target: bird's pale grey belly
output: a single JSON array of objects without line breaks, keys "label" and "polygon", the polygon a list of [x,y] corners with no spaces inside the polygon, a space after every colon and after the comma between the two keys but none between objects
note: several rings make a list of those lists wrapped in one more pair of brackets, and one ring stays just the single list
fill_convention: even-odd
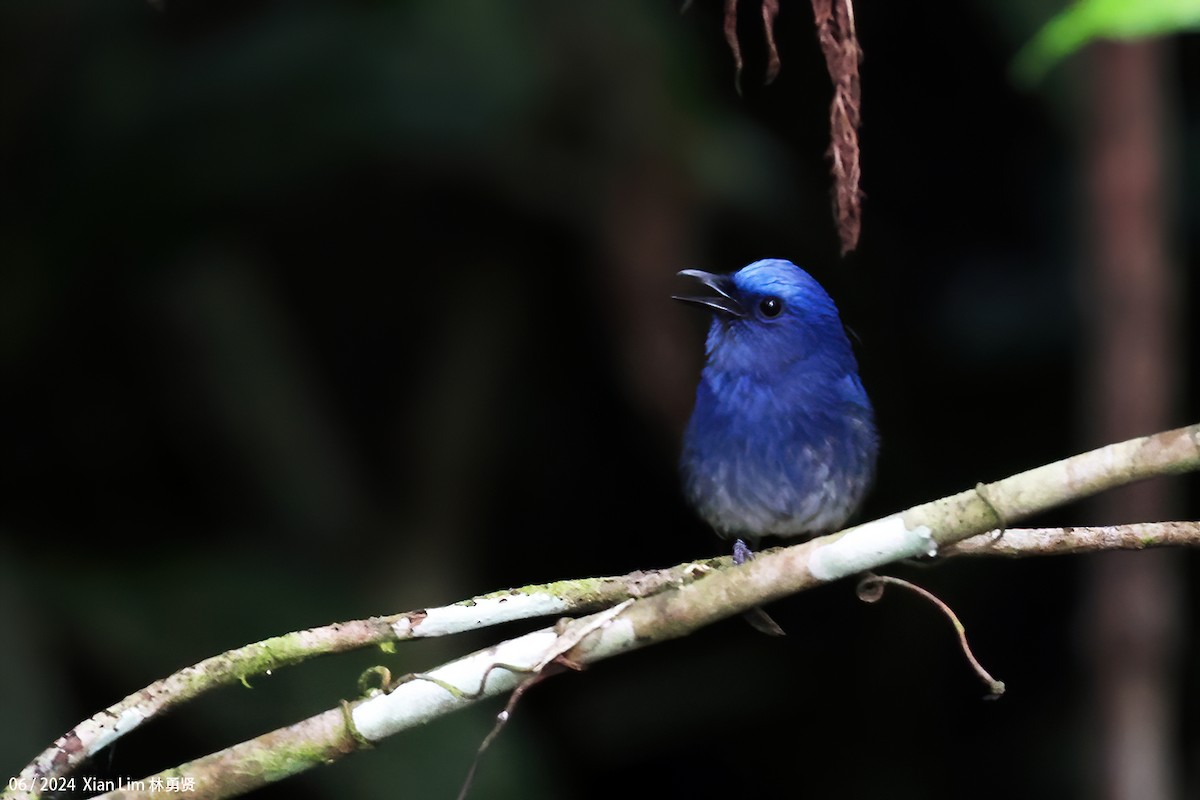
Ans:
[{"label": "bird's pale grey belly", "polygon": [[875,442],[873,429],[866,422],[850,416],[818,438],[784,436],[774,442],[768,437],[727,438],[702,452],[694,451],[684,482],[688,496],[701,515],[724,536],[793,536],[838,530],[860,504],[872,478]]}]

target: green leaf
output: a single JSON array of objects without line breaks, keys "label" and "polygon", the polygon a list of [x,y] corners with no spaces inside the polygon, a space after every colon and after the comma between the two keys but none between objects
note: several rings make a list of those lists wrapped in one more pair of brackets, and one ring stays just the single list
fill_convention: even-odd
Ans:
[{"label": "green leaf", "polygon": [[1020,86],[1031,87],[1061,60],[1094,39],[1134,40],[1200,29],[1200,0],[1082,0],[1050,20],[1015,56],[1011,69],[1012,77]]}]

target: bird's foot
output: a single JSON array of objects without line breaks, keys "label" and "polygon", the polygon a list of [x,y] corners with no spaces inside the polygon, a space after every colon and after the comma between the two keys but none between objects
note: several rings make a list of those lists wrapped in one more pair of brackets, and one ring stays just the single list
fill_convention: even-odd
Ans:
[{"label": "bird's foot", "polygon": [[[773,636],[784,636],[786,631],[760,607],[754,607],[742,614],[749,624],[761,633]],[[733,548],[733,564],[739,566],[746,563],[754,558],[754,553],[744,540],[739,538],[735,542]]]}]

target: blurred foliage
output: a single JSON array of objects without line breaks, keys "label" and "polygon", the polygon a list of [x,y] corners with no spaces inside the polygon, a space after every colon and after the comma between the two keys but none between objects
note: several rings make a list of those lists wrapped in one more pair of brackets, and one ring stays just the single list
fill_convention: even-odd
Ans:
[{"label": "blurred foliage", "polygon": [[1200,0],[1080,0],[1049,20],[1015,56],[1011,68],[1015,80],[1022,85],[1032,86],[1060,61],[1094,39],[1129,40],[1189,31],[1200,30]]}]

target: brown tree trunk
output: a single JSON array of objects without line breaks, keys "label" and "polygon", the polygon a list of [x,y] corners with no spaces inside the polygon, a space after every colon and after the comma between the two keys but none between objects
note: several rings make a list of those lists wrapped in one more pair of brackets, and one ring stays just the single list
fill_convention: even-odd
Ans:
[{"label": "brown tree trunk", "polygon": [[[1130,44],[1104,43],[1092,45],[1087,73],[1089,95],[1084,129],[1087,256],[1083,314],[1089,341],[1081,415],[1088,447],[1168,428],[1174,422],[1180,358],[1176,333],[1179,314],[1178,276],[1168,252],[1170,212],[1164,164],[1170,138],[1163,67],[1170,49],[1164,41]],[[1131,554],[1111,553],[1096,557],[1089,565],[1085,605],[1087,654],[1091,671],[1089,707],[1096,724],[1091,773],[1098,782],[1094,796],[1116,800],[1166,800],[1179,796],[1177,682],[1180,617],[1178,561],[1172,552],[1160,551]],[[1104,494],[1092,505],[1092,515],[1107,524],[1172,519],[1171,483],[1158,480]]]}]

